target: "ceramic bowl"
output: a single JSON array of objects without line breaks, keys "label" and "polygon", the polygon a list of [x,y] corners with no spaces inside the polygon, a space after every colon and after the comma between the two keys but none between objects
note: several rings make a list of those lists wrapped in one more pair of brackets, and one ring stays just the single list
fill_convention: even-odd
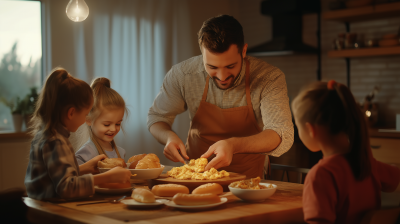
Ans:
[{"label": "ceramic bowl", "polygon": [[251,189],[245,189],[229,187],[230,191],[237,197],[245,201],[249,201],[254,202],[263,201],[268,198],[274,194],[277,188],[277,186],[273,184],[264,183],[260,183],[260,185],[263,185],[267,187],[272,184],[273,188],[259,189],[255,190]]},{"label": "ceramic bowl", "polygon": [[[158,178],[161,173],[162,173],[164,169],[164,165],[160,165],[162,166],[160,168],[146,169],[127,169],[130,170],[132,174],[136,174],[136,176],[132,176],[131,179],[153,179]],[[102,173],[106,172],[110,170],[110,168],[99,168],[99,172]]]}]

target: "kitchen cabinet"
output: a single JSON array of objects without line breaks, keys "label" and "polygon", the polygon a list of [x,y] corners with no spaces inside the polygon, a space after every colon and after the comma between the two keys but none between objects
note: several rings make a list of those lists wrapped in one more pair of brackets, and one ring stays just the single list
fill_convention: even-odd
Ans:
[{"label": "kitchen cabinet", "polygon": [[[346,9],[329,11],[322,14],[322,18],[325,20],[341,22],[345,24],[346,28],[346,32],[350,32],[350,22],[364,21],[387,18],[400,16],[400,2],[395,2],[393,3],[389,3],[365,6],[363,7]],[[336,50],[328,51],[328,57],[337,58],[343,58],[346,60],[347,76],[347,86],[350,87],[350,58],[359,57],[383,56],[388,55],[400,55],[400,47],[398,44],[397,46],[387,47],[378,47],[368,48],[352,49]]]},{"label": "kitchen cabinet", "polygon": [[399,164],[400,166],[400,139],[392,138],[383,138],[371,137],[370,140],[371,147],[374,158],[379,161],[390,164]]}]

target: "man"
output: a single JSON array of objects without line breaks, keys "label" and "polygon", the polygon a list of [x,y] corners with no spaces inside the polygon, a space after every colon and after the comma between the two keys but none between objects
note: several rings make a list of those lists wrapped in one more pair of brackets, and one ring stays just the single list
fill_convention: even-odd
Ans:
[{"label": "man", "polygon": [[[208,158],[209,162],[205,169],[213,168],[244,174],[249,178],[263,177],[265,155],[279,156],[288,151],[293,142],[293,125],[288,101],[286,84],[284,74],[277,68],[261,60],[251,57],[246,57],[247,44],[244,43],[244,37],[242,27],[238,21],[229,15],[222,15],[205,20],[198,34],[198,39],[202,55],[191,58],[176,65],[167,73],[160,91],[148,113],[148,126],[151,133],[161,144],[165,145],[164,154],[170,160],[176,162],[184,162],[182,156],[186,159]],[[171,129],[174,117],[188,109],[191,122],[186,147],[181,140]],[[216,156],[211,159],[212,154]]]}]

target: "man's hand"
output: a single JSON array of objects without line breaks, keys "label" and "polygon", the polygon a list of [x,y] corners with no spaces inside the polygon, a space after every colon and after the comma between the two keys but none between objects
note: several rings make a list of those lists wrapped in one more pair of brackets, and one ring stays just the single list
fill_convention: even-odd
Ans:
[{"label": "man's hand", "polygon": [[201,156],[203,158],[207,158],[214,154],[217,156],[211,160],[207,165],[204,170],[208,170],[213,167],[216,169],[223,167],[229,166],[232,160],[233,154],[234,154],[234,150],[233,143],[232,145],[228,138],[227,140],[221,140],[215,143],[209,147],[208,151]]},{"label": "man's hand", "polygon": [[[168,139],[163,152],[166,157],[170,160],[174,162],[181,162],[185,164],[185,162],[183,158],[182,158],[183,155],[186,159],[190,159],[189,158],[187,155],[185,146],[181,140],[177,135],[175,138],[175,136],[170,139]],[[179,152],[180,150],[181,154]]]},{"label": "man's hand", "polygon": [[94,174],[98,174],[99,173],[98,166],[97,168],[98,161],[100,161],[106,158],[108,158],[103,154],[99,155],[98,155],[93,158],[85,163],[79,166],[80,172],[81,175],[90,173]]}]

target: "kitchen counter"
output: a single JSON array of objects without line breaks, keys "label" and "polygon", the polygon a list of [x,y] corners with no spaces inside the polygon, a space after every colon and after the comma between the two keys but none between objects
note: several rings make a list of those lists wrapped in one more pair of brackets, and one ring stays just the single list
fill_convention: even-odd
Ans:
[{"label": "kitchen counter", "polygon": [[379,138],[391,138],[400,139],[400,131],[395,131],[395,129],[384,129],[370,128],[369,131],[370,137]]},{"label": "kitchen counter", "polygon": [[147,224],[184,223],[186,224],[195,223],[225,223],[229,224],[242,223],[303,223],[302,198],[303,185],[299,184],[284,182],[267,180],[262,182],[277,184],[277,190],[273,196],[263,202],[253,203],[245,202],[230,193],[224,195],[228,200],[228,202],[210,210],[202,211],[185,211],[176,209],[163,205],[159,208],[153,209],[128,209],[123,203],[115,204],[107,203],[79,206],[75,204],[103,199],[120,197],[122,195],[103,195],[97,194],[89,200],[81,201],[55,203],[39,201],[29,198],[24,198],[24,203],[29,206],[28,216],[29,220],[34,223],[124,223]]}]

